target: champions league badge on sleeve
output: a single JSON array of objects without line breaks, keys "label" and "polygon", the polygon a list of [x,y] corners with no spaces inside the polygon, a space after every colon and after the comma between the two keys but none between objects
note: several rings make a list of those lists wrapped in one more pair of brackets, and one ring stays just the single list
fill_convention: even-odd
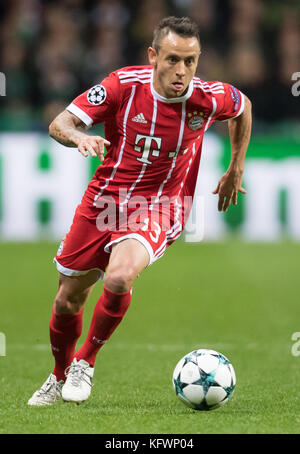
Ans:
[{"label": "champions league badge on sleeve", "polygon": [[239,94],[236,88],[235,87],[231,85],[231,95],[232,99],[235,104],[234,106],[234,110],[235,112],[238,108],[239,104]]},{"label": "champions league badge on sleeve", "polygon": [[107,95],[106,92],[106,90],[104,86],[99,84],[94,86],[88,91],[87,95],[87,99],[90,104],[94,105],[98,105],[102,104],[105,100]]}]

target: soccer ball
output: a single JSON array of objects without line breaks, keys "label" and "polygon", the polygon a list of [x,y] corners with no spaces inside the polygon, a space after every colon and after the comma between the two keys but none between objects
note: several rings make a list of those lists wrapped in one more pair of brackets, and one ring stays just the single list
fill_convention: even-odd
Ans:
[{"label": "soccer ball", "polygon": [[234,390],[236,382],[236,376],[232,365],[228,359],[222,354],[213,350],[203,349],[199,349],[191,352],[186,355],[179,361],[174,370],[173,377],[173,386],[177,396],[184,404],[196,410],[213,410],[225,404],[231,396]]}]

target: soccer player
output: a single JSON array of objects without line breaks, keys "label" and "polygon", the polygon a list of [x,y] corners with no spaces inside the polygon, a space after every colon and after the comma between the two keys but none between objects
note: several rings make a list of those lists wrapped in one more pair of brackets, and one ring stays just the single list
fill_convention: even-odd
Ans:
[{"label": "soccer player", "polygon": [[[251,133],[251,104],[247,97],[230,84],[217,81],[205,82],[194,76],[201,51],[197,25],[188,18],[169,17],[162,20],[155,30],[152,46],[148,48],[149,66],[124,67],[112,73],[100,83],[77,97],[49,126],[50,136],[65,146],[74,147],[84,156],[98,157],[103,163],[96,171],[76,211],[71,228],[62,242],[54,259],[59,275],[59,288],[54,302],[50,326],[50,342],[55,361],[54,369],[44,384],[28,401],[29,405],[50,405],[61,399],[78,403],[86,400],[90,395],[96,355],[120,323],[130,305],[133,282],[141,271],[163,255],[167,247],[178,238],[184,228],[194,194],[201,154],[203,134],[213,122],[227,120],[231,145],[231,161],[227,171],[220,179],[214,192],[218,197],[218,211],[227,211],[230,203],[237,204],[238,192],[245,193],[242,184],[245,156]],[[95,307],[87,337],[80,349],[76,352],[76,344],[81,334],[83,308],[93,286],[99,279],[103,279],[103,291]],[[88,134],[84,131],[94,124],[103,122],[105,126],[105,138]],[[104,146],[108,151],[104,159]]]}]

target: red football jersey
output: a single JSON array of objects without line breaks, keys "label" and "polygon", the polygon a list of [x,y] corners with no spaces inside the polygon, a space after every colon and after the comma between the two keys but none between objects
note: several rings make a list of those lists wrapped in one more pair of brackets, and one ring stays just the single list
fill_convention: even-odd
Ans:
[{"label": "red football jersey", "polygon": [[186,196],[193,197],[197,179],[204,133],[215,120],[225,120],[236,117],[242,113],[244,108],[244,95],[230,84],[215,81],[205,82],[194,76],[185,95],[177,98],[165,98],[155,91],[153,84],[153,66],[137,66],[122,68],[112,73],[100,83],[78,96],[66,109],[82,120],[87,126],[104,122],[105,128],[105,137],[110,143],[103,164],[99,166],[89,187],[93,189],[94,204],[100,196],[112,196],[120,206],[128,204],[134,196],[143,196],[151,207],[165,197],[179,201],[177,206],[182,206],[181,201]]}]

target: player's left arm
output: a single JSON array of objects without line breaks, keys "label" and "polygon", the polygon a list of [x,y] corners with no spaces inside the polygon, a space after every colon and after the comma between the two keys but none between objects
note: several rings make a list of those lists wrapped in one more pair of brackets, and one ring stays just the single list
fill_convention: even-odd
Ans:
[{"label": "player's left arm", "polygon": [[231,146],[231,159],[230,164],[227,170],[220,179],[216,188],[213,192],[213,194],[219,194],[218,209],[220,211],[227,211],[230,203],[237,205],[238,192],[246,194],[246,190],[242,186],[242,178],[244,170],[245,158],[251,134],[252,120],[252,109],[251,102],[244,94],[244,110],[239,116],[228,120],[228,127]]}]

